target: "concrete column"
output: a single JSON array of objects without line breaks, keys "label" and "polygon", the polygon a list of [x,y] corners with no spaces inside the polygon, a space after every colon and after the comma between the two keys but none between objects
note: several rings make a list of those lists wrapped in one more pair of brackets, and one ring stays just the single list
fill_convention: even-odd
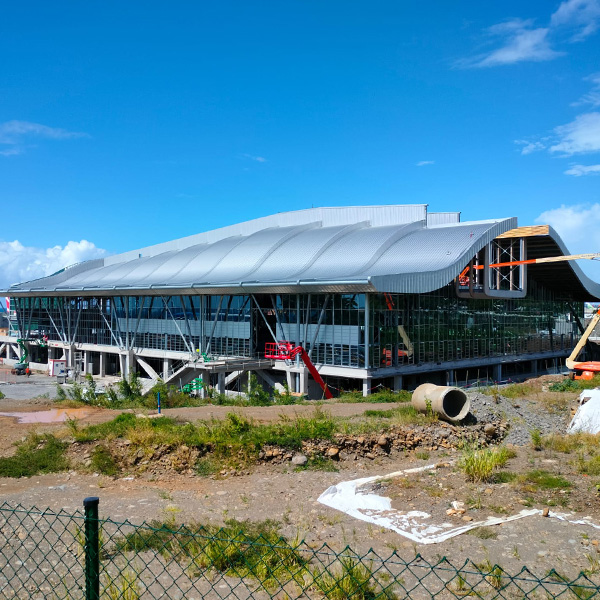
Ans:
[{"label": "concrete column", "polygon": [[129,377],[130,374],[136,371],[136,361],[134,353],[131,349],[124,355],[125,361],[125,370],[123,373],[123,377]]},{"label": "concrete column", "polygon": [[219,372],[218,375],[218,392],[221,394],[225,394],[226,387],[225,384],[225,376],[226,376],[225,372]]},{"label": "concrete column", "polygon": [[200,398],[204,399],[205,398],[207,397],[207,387],[208,383],[210,380],[208,371],[204,370],[202,372],[201,370],[201,375],[203,383],[204,384],[200,392]]},{"label": "concrete column", "polygon": [[99,362],[99,376],[103,378],[106,374],[106,353],[102,352],[100,353]]},{"label": "concrete column", "polygon": [[126,355],[124,354],[119,354],[119,362],[121,375],[122,379],[127,377],[127,364]]},{"label": "concrete column", "polygon": [[397,392],[402,390],[403,388],[403,379],[402,375],[395,375],[394,378],[394,391]]},{"label": "concrete column", "polygon": [[164,358],[163,361],[163,370],[162,377],[165,381],[168,377],[170,366],[170,361],[168,358]]},{"label": "concrete column", "polygon": [[308,394],[308,369],[303,369],[298,373],[299,383],[299,394]]},{"label": "concrete column", "polygon": [[370,395],[371,394],[372,382],[372,378],[365,378],[367,379],[363,379],[363,396],[366,397]]},{"label": "concrete column", "polygon": [[502,380],[502,364],[498,364],[493,366],[493,378],[495,382],[498,382]]},{"label": "concrete column", "polygon": [[88,351],[84,351],[83,354],[83,363],[82,375],[87,375],[88,373],[88,365],[89,355]]},{"label": "concrete column", "polygon": [[533,375],[536,376],[537,376],[538,372],[538,361],[537,359],[531,361],[531,370]]},{"label": "concrete column", "polygon": [[446,372],[446,385],[449,386],[453,386],[454,384],[454,370],[450,370]]}]

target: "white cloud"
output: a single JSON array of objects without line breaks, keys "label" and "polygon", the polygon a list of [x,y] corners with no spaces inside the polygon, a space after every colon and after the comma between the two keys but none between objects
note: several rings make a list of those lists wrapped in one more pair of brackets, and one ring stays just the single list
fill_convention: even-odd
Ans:
[{"label": "white cloud", "polygon": [[581,176],[599,173],[600,175],[600,164],[595,165],[574,165],[564,172],[565,174],[580,177]]},{"label": "white cloud", "polygon": [[0,241],[0,289],[6,288],[13,284],[28,281],[49,275],[67,266],[87,260],[103,257],[106,253],[105,249],[97,248],[93,243],[86,240],[77,241],[70,241],[64,246],[57,245],[46,249],[21,245],[20,241],[16,240],[11,242]]},{"label": "white cloud", "polygon": [[524,146],[521,150],[521,154],[524,155],[530,154],[536,151],[544,150],[546,147],[545,143],[538,141],[519,140],[515,140],[515,144]]},{"label": "white cloud", "polygon": [[551,18],[551,27],[569,27],[574,29],[572,41],[580,41],[597,31],[600,20],[600,0],[565,0],[560,5]]},{"label": "white cloud", "polygon": [[[600,252],[600,203],[590,205],[579,204],[575,205],[563,205],[559,208],[547,210],[534,220],[539,224],[548,224],[556,230],[566,245],[571,254]],[[581,260],[576,263],[592,278],[600,282],[600,262],[585,260]]]},{"label": "white cloud", "polygon": [[488,67],[512,64],[527,61],[547,61],[561,56],[565,52],[554,50],[551,46],[567,41],[582,41],[598,29],[600,22],[600,0],[564,0],[550,17],[547,26],[535,27],[532,19],[511,19],[487,28],[484,33],[490,39],[500,43],[498,48],[458,62],[459,67]]},{"label": "white cloud", "polygon": [[600,106],[600,73],[595,73],[585,78],[586,81],[592,81],[592,89],[581,97],[578,101],[572,103],[571,106],[579,106],[589,104],[595,107]]},{"label": "white cloud", "polygon": [[256,156],[248,154],[241,155],[245,158],[261,163],[267,162],[267,159],[261,156]]},{"label": "white cloud", "polygon": [[427,160],[423,161],[420,161],[416,163],[416,166],[420,167],[422,166],[426,166],[435,164],[435,161],[431,160]]},{"label": "white cloud", "polygon": [[0,123],[0,145],[7,146],[0,151],[0,155],[7,156],[22,154],[28,146],[30,140],[35,139],[66,140],[85,137],[89,137],[88,134],[81,132],[73,132],[60,128],[51,127],[37,123],[15,120]]},{"label": "white cloud", "polygon": [[580,154],[600,151],[600,112],[592,112],[579,115],[572,122],[559,126],[554,129],[556,136],[556,142],[549,149],[550,152],[559,152],[569,156],[575,154]]},{"label": "white cloud", "polygon": [[551,49],[548,38],[549,28],[532,28],[532,22],[516,19],[490,27],[486,32],[491,36],[504,37],[503,46],[487,54],[477,56],[466,66],[479,67],[487,67],[512,64],[524,61],[544,61],[553,59],[562,54]]}]

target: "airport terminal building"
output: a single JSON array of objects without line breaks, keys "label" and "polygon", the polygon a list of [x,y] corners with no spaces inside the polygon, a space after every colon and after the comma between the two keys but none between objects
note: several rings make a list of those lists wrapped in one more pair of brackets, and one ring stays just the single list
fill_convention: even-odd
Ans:
[{"label": "airport terminal building", "polygon": [[583,328],[583,302],[600,299],[600,286],[586,277],[574,261],[528,265],[527,260],[569,254],[559,236],[548,226],[518,227],[515,218],[460,222],[460,213],[431,213],[425,205],[391,205],[379,206],[317,208],[277,214],[129,252],[68,267],[48,277],[12,286],[9,290],[11,328],[8,336],[0,336],[0,358],[9,364],[18,360],[17,338],[30,339],[31,360],[41,365],[63,357],[71,367],[96,375],[138,373],[143,377],[184,385],[196,377],[222,391],[242,391],[252,370],[266,386],[277,386],[287,382],[292,390],[320,398],[321,391],[298,358],[275,357],[268,347],[285,340],[292,347],[302,346],[331,389],[361,389],[365,395],[376,387],[411,388],[423,382],[458,383],[486,378],[498,380],[557,367],[569,354]]}]

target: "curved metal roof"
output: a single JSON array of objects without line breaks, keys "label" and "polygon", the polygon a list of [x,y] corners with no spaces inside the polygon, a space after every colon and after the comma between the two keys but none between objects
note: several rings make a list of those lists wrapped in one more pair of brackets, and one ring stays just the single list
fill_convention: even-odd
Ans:
[{"label": "curved metal roof", "polygon": [[[344,209],[315,209],[281,214],[127,253],[78,265],[42,279],[13,286],[7,295],[97,295],[188,293],[221,293],[270,292],[274,293],[375,291],[397,293],[425,293],[444,287],[457,276],[474,254],[496,237],[516,226],[515,218],[459,223],[457,213],[427,213],[424,205],[411,206],[351,207]],[[600,287],[586,278],[575,264],[572,285],[587,297],[600,297]],[[561,253],[566,250],[556,235]]]}]

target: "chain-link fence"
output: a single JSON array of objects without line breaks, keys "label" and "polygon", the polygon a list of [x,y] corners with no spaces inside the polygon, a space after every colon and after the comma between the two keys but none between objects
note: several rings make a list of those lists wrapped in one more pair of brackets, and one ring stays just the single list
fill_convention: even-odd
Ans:
[{"label": "chain-link fence", "polygon": [[462,598],[470,596],[486,599],[503,598],[577,598],[586,600],[598,596],[600,589],[597,578],[592,574],[583,572],[571,581],[553,569],[541,578],[526,568],[511,574],[497,565],[466,562],[458,567],[445,558],[432,565],[419,555],[408,561],[394,553],[384,557],[372,550],[364,555],[357,554],[348,547],[340,553],[325,545],[316,548],[303,541],[291,542],[279,536],[274,525],[239,523],[218,528],[209,526],[176,526],[174,522],[134,524],[98,518],[98,498],[84,500],[85,511],[73,514],[4,504],[0,508],[0,598],[23,598],[136,600],[140,598],[199,599],[267,599],[314,598],[368,600],[402,598]]}]

